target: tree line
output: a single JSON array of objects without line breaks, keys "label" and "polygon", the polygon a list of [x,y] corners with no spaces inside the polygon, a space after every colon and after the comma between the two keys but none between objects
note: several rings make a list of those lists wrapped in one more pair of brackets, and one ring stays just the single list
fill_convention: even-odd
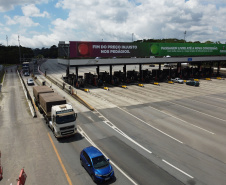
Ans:
[{"label": "tree line", "polygon": [[[170,38],[167,38],[163,39],[146,39],[134,41],[135,42],[144,42],[159,43],[201,43],[200,41],[196,41],[192,42],[193,41],[187,41],[183,39]],[[221,44],[221,42],[219,41],[214,42],[210,41],[203,42],[206,44]]]},{"label": "tree line", "polygon": [[54,45],[49,48],[44,48],[44,47],[40,49],[38,48],[33,49],[26,47],[20,46],[5,46],[0,44],[0,64],[8,65],[9,64],[20,64],[23,62],[32,60],[30,59],[33,58],[57,58],[58,56],[58,47],[55,45]]}]

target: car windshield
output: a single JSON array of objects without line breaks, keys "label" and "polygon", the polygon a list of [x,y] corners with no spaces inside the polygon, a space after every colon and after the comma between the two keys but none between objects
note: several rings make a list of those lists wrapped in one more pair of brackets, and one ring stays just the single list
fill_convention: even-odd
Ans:
[{"label": "car windshield", "polygon": [[75,121],[76,119],[76,118],[75,114],[69,114],[71,115],[60,116],[56,116],[56,123],[58,124],[62,124]]},{"label": "car windshield", "polygon": [[102,168],[108,166],[109,164],[108,160],[103,156],[99,156],[97,157],[96,157],[92,159],[93,163],[93,167],[96,169]]}]

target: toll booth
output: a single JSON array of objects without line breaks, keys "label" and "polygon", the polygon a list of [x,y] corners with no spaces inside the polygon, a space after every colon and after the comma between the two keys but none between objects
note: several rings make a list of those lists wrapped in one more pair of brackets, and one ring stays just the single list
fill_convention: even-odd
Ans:
[{"label": "toll booth", "polygon": [[150,82],[152,78],[152,74],[151,71],[150,71],[148,69],[140,71],[142,72],[142,76],[141,74],[142,79],[139,81],[149,83]]},{"label": "toll booth", "polygon": [[127,71],[127,81],[128,83],[132,83],[138,81],[139,79],[139,75],[138,71],[133,70],[131,71]]}]

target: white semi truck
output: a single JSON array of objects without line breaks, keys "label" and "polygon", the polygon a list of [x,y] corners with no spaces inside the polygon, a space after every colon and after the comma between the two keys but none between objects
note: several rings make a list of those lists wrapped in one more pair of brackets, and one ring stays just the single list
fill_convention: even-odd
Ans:
[{"label": "white semi truck", "polygon": [[33,91],[34,99],[35,103],[39,109],[40,113],[42,113],[48,125],[53,132],[54,136],[57,138],[59,138],[67,136],[73,135],[77,132],[76,123],[77,113],[75,113],[73,108],[72,105],[67,103],[65,98],[64,98],[60,96],[56,93],[49,87],[45,86],[35,86],[34,88],[33,86]]}]

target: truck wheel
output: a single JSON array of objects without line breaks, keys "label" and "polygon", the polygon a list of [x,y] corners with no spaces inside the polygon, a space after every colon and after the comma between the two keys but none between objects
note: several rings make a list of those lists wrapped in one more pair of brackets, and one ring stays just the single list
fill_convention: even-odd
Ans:
[{"label": "truck wheel", "polygon": [[56,133],[54,127],[53,130],[52,130],[55,137],[56,137]]}]

